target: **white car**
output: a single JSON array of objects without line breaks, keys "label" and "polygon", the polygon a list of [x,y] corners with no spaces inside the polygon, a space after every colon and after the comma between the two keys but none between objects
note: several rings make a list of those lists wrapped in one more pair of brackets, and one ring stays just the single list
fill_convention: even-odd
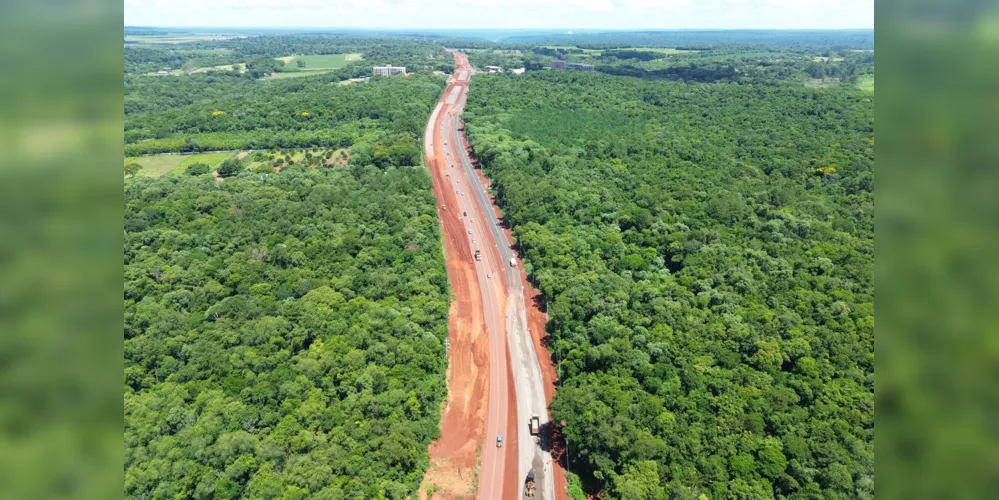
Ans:
[{"label": "white car", "polygon": [[487,278],[491,278],[491,274],[487,273]]},{"label": "white car", "polygon": [[468,234],[472,234],[472,232],[469,228],[468,230]]}]

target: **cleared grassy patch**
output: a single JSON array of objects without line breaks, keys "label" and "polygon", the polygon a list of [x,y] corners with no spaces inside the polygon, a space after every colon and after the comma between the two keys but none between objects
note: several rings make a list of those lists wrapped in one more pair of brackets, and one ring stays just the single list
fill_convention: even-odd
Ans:
[{"label": "cleared grassy patch", "polygon": [[864,75],[859,77],[857,83],[857,87],[861,90],[869,92],[875,92],[875,75]]},{"label": "cleared grassy patch", "polygon": [[[192,70],[188,73],[181,69],[175,69],[168,71],[167,76],[183,76],[189,74],[210,72],[211,71],[238,71],[243,74],[246,70],[246,66],[245,63],[237,63],[237,64],[213,66],[211,67],[203,67]],[[157,72],[146,73],[147,76],[164,76]]]},{"label": "cleared grassy patch", "polygon": [[157,177],[165,175],[174,175],[182,173],[188,165],[195,163],[205,163],[214,169],[223,161],[234,156],[232,152],[215,152],[211,153],[198,153],[186,155],[176,154],[166,154],[124,158],[124,166],[135,162],[143,167],[139,172],[139,176]]},{"label": "cleared grassy patch", "polygon": [[200,73],[212,71],[238,71],[242,73],[246,71],[246,67],[245,63],[239,63],[237,64],[198,68],[191,73]]},{"label": "cleared grassy patch", "polygon": [[[281,79],[315,75],[326,73],[344,67],[350,61],[354,61],[362,59],[361,54],[353,53],[349,54],[307,55],[292,55],[275,58],[285,63],[283,71],[272,74],[268,79]],[[298,66],[300,62],[303,66]]]}]

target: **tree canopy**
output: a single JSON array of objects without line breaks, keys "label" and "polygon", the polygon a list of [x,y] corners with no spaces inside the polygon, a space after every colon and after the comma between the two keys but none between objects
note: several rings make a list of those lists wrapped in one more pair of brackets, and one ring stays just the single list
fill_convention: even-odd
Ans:
[{"label": "tree canopy", "polygon": [[[342,87],[320,78],[266,82],[229,72],[178,77],[126,76],[126,151],[130,153],[248,148],[281,148],[236,155],[217,166],[218,178],[208,175],[212,167],[196,162],[175,175],[124,179],[124,496],[128,498],[413,498],[428,465],[428,445],[439,435],[439,412],[445,395],[448,284],[429,173],[421,165],[419,142],[423,125],[443,85],[443,78],[427,74]],[[327,145],[326,151],[292,151],[292,146]]]},{"label": "tree canopy", "polygon": [[427,446],[438,434],[439,407],[445,394],[443,378],[447,363],[443,345],[447,335],[447,281],[428,174],[423,169],[356,167],[289,170],[267,176],[246,172],[217,185],[208,175],[129,179],[125,189],[125,495],[129,497],[207,497],[222,498],[287,496],[333,498],[403,498],[414,493],[427,466]]},{"label": "tree canopy", "polygon": [[465,116],[470,141],[514,234],[531,279],[537,282],[549,304],[551,348],[560,368],[561,385],[551,406],[555,422],[565,420],[572,467],[592,487],[619,498],[873,498],[874,461],[873,103],[860,91],[773,86],[672,83],[565,72],[546,72],[515,78],[475,78]]}]

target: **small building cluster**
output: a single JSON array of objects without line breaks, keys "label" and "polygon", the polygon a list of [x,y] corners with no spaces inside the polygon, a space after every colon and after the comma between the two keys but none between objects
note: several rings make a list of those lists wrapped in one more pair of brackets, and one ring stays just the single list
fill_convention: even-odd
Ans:
[{"label": "small building cluster", "polygon": [[568,63],[564,61],[560,60],[554,60],[551,65],[551,69],[556,70],[564,70],[587,71],[593,72],[595,67],[592,65],[580,63]]},{"label": "small building cluster", "polygon": [[398,67],[390,65],[385,66],[373,66],[373,74],[376,76],[391,76],[397,74],[406,72],[406,67]]},{"label": "small building cluster", "polygon": [[[485,66],[483,70],[487,73],[503,73],[504,71],[502,67],[498,66]],[[525,68],[515,68],[513,69],[508,69],[507,71],[515,75],[520,75],[525,72]]]}]

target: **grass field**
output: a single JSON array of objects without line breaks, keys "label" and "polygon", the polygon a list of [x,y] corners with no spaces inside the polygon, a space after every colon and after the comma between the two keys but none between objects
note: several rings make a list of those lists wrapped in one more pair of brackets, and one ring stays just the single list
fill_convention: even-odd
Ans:
[{"label": "grass field", "polygon": [[[337,69],[345,66],[347,62],[361,60],[361,54],[330,54],[328,55],[294,55],[278,58],[286,63],[286,67],[292,70],[297,69],[305,71],[331,69]],[[298,69],[298,61],[304,62],[305,66]]]},{"label": "grass field", "polygon": [[174,175],[182,173],[187,166],[194,163],[205,163],[215,168],[223,161],[232,157],[235,153],[229,152],[216,152],[214,153],[199,153],[187,155],[171,154],[166,154],[124,158],[124,164],[137,163],[143,167],[138,175],[142,176],[157,177],[165,175]]},{"label": "grass field", "polygon": [[[272,74],[268,79],[281,79],[315,75],[326,73],[344,67],[348,62],[355,61],[362,59],[361,54],[352,53],[350,54],[308,55],[292,55],[276,58],[277,59],[285,62],[285,71]],[[303,63],[303,67],[298,66],[299,61]]]},{"label": "grass field", "polygon": [[871,92],[875,91],[875,75],[864,75],[858,78],[857,87],[861,90]]}]

